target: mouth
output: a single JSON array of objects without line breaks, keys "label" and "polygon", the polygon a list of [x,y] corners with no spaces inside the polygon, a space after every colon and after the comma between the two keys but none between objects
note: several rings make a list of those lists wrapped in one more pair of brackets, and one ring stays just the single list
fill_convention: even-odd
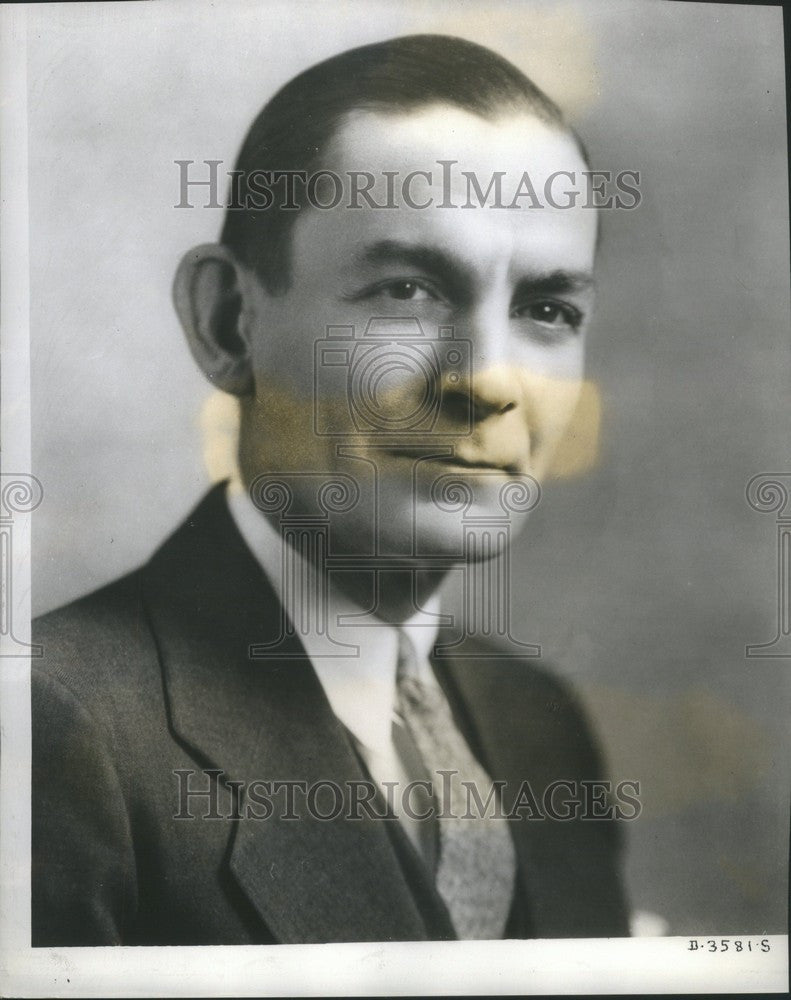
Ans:
[{"label": "mouth", "polygon": [[470,472],[479,471],[489,471],[511,476],[519,475],[521,471],[517,463],[498,463],[487,461],[483,459],[469,459],[454,455],[432,455],[428,448],[416,449],[396,447],[380,449],[391,458],[406,458],[414,462],[421,459],[426,463],[441,465],[453,470]]}]

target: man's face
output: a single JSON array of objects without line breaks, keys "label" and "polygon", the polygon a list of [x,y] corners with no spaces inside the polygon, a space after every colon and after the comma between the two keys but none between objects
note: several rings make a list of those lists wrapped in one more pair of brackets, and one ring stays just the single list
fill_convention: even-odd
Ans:
[{"label": "man's face", "polygon": [[[472,503],[466,514],[502,517],[501,490],[511,480],[544,475],[576,405],[582,384],[585,333],[592,307],[596,212],[586,208],[530,208],[524,196],[516,208],[460,207],[468,202],[468,182],[461,172],[473,172],[484,192],[494,172],[504,172],[502,203],[508,206],[525,171],[544,206],[544,181],[556,171],[569,171],[579,179],[587,167],[572,137],[523,113],[490,120],[441,104],[414,113],[355,112],[340,129],[320,166],[345,178],[348,171],[369,171],[378,180],[374,200],[382,202],[385,172],[397,172],[395,208],[347,207],[302,209],[291,233],[291,286],[285,294],[270,297],[256,280],[250,280],[246,300],[256,395],[243,406],[240,461],[247,485],[260,473],[284,474],[302,512],[315,510],[316,481],[338,475],[354,478],[361,493],[356,507],[339,521],[335,551],[369,551],[374,530],[380,553],[448,553],[459,548],[459,514],[440,489],[459,479],[467,484]],[[409,173],[431,171],[413,182],[411,200],[434,205],[418,209],[403,202],[400,184]],[[449,199],[438,160],[456,160]],[[558,204],[565,189],[563,177],[553,187]]]}]

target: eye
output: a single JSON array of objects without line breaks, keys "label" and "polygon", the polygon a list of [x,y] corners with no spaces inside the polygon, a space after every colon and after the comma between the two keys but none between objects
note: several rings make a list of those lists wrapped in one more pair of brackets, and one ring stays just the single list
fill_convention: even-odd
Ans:
[{"label": "eye", "polygon": [[389,298],[400,301],[429,301],[436,300],[440,297],[425,283],[417,280],[399,279],[384,283],[378,287],[377,292]]},{"label": "eye", "polygon": [[513,312],[514,317],[526,317],[543,325],[558,328],[566,327],[575,330],[580,326],[584,318],[580,310],[569,304],[547,299],[533,302],[516,308]]}]

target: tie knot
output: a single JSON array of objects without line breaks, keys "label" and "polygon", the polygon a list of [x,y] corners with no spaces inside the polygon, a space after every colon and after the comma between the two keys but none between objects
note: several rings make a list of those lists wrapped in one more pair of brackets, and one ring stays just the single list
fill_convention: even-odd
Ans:
[{"label": "tie knot", "polygon": [[419,673],[417,657],[413,643],[403,628],[398,628],[398,655],[396,671],[396,680],[399,685],[408,680],[419,681]]},{"label": "tie knot", "polygon": [[423,675],[417,653],[411,639],[403,629],[398,629],[398,659],[396,671],[397,707],[398,714],[404,715],[404,701],[408,702],[413,708],[422,712],[436,712],[441,706],[443,698],[439,688]]}]

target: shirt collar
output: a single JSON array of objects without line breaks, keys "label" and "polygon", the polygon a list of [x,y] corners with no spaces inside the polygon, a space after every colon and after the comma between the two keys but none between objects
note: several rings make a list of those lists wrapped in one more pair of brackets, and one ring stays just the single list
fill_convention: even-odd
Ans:
[{"label": "shirt collar", "polygon": [[[385,623],[372,625],[333,624],[332,637],[350,647],[346,654],[341,647],[338,655],[327,656],[325,640],[313,629],[299,630],[298,634],[335,714],[363,747],[374,753],[380,753],[390,746],[392,720],[396,697],[395,680],[398,651],[397,628]],[[230,512],[243,538],[263,569],[291,621],[302,618],[294,604],[295,596],[310,588],[290,588],[284,593],[282,565],[282,542],[279,532],[255,506],[237,476],[228,485],[226,496]],[[416,652],[418,672],[425,684],[437,684],[429,663],[430,653],[438,635],[437,616],[440,609],[439,594],[434,594],[424,608],[405,622],[403,627]],[[336,624],[338,616],[363,615],[365,611],[330,583],[329,596],[329,620]],[[314,568],[297,555],[295,562],[301,573],[314,574]]]}]

